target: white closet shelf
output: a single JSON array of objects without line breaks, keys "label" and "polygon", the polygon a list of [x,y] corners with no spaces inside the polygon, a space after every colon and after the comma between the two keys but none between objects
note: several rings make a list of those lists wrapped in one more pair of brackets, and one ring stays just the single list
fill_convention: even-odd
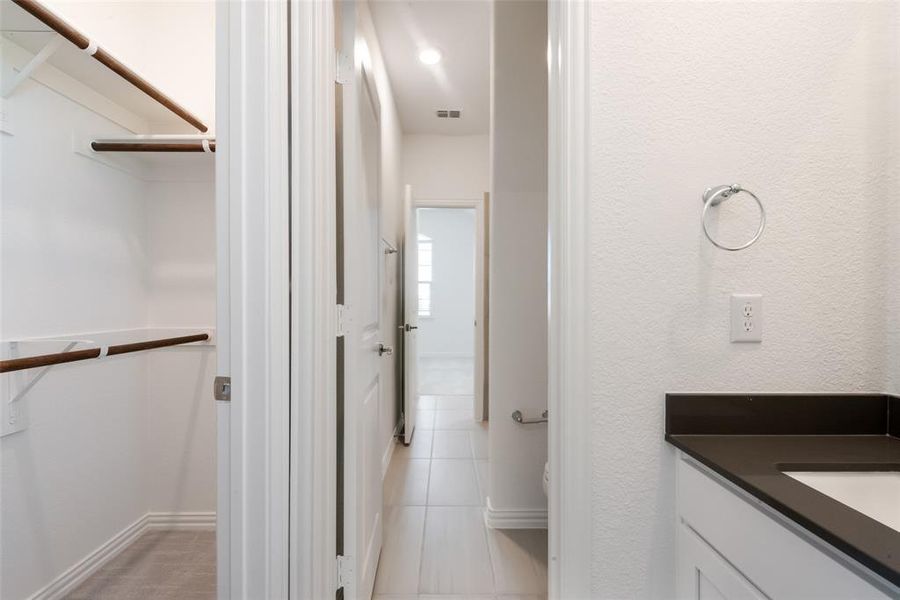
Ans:
[{"label": "white closet shelf", "polygon": [[[208,127],[195,115],[100,46],[88,36],[79,31],[42,4],[33,0],[0,0],[0,34],[11,42],[44,61],[82,83],[148,122],[175,131],[184,131],[186,126],[201,132],[208,132]],[[27,69],[29,64],[16,64],[20,71]],[[56,41],[60,36],[65,39],[61,44]]]}]

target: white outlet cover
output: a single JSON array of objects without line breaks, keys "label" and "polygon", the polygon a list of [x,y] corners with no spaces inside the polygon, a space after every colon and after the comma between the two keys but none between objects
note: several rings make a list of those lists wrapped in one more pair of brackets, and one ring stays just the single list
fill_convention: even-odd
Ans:
[{"label": "white outlet cover", "polygon": [[762,294],[732,294],[730,304],[730,325],[731,343],[758,343],[762,341],[763,319]]}]

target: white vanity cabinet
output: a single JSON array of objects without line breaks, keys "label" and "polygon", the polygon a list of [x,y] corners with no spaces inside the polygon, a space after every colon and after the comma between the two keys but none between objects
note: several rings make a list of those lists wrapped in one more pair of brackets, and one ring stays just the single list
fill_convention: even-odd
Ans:
[{"label": "white vanity cabinet", "polygon": [[677,567],[676,580],[678,597],[702,600],[817,599],[875,599],[900,598],[900,590],[839,551],[822,541],[680,451],[677,462]]}]

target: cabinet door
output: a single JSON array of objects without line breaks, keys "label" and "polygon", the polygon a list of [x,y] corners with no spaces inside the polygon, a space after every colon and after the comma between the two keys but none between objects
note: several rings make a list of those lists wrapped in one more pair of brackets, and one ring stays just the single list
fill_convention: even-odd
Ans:
[{"label": "cabinet door", "polygon": [[677,585],[679,598],[695,600],[763,600],[769,598],[757,588],[683,522],[678,525],[678,544]]}]

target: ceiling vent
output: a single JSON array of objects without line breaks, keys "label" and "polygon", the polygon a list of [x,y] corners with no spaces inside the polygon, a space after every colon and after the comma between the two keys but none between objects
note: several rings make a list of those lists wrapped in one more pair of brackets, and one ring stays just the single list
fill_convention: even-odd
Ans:
[{"label": "ceiling vent", "polygon": [[459,119],[461,116],[461,111],[459,110],[440,109],[436,111],[437,118],[442,118]]}]

